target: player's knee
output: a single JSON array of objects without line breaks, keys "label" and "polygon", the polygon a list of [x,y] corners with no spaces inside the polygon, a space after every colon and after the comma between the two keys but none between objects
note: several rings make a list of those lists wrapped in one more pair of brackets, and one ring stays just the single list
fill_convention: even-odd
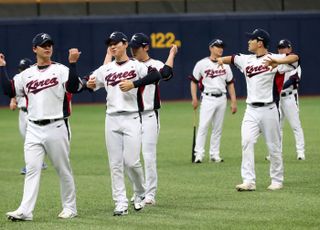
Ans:
[{"label": "player's knee", "polygon": [[248,149],[252,147],[253,147],[255,142],[250,138],[242,138],[242,149]]},{"label": "player's knee", "polygon": [[131,169],[141,167],[141,163],[140,160],[136,160],[138,161],[125,161],[124,163],[125,167]]},{"label": "player's knee", "polygon": [[280,142],[278,143],[274,142],[271,142],[267,143],[267,145],[270,155],[278,155],[281,151],[281,146]]},{"label": "player's knee", "polygon": [[156,159],[155,158],[151,158],[147,159],[145,157],[144,162],[145,163],[144,166],[146,168],[152,168],[156,167]]}]

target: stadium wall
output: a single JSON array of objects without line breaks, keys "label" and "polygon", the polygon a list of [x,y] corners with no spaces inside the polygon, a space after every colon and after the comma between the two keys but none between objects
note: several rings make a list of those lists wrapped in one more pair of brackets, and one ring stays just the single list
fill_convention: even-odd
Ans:
[{"label": "stadium wall", "polygon": [[[302,70],[302,81],[300,89],[300,95],[320,95],[320,79],[318,75],[317,66],[320,62],[320,48],[318,44],[320,40],[320,12],[296,13],[260,13],[195,14],[187,15],[159,15],[116,17],[85,17],[4,19],[0,19],[0,51],[5,54],[8,65],[8,72],[12,77],[16,72],[16,67],[20,59],[26,57],[34,59],[31,42],[34,35],[40,32],[48,32],[53,38],[55,43],[53,60],[67,64],[68,48],[77,47],[82,51],[81,57],[78,63],[78,71],[82,76],[97,68],[102,64],[106,50],[104,43],[105,38],[113,31],[124,31],[129,37],[136,32],[143,32],[149,35],[152,41],[152,48],[150,55],[165,62],[170,46],[173,42],[181,47],[175,61],[174,77],[170,82],[161,82],[161,96],[163,100],[190,99],[190,93],[188,75],[190,75],[196,62],[209,54],[208,43],[214,38],[221,38],[227,45],[223,54],[228,55],[236,53],[247,53],[247,40],[244,32],[250,32],[256,28],[265,28],[271,35],[272,39],[269,50],[276,53],[276,43],[283,38],[288,38],[294,45],[294,51],[300,55]],[[105,100],[105,93],[103,89],[95,93],[86,92],[75,96],[73,101],[86,103],[95,102],[101,102]],[[246,88],[245,81],[238,70],[234,68],[237,96],[246,96]],[[0,105],[7,105],[9,100],[4,95],[0,88]]]}]

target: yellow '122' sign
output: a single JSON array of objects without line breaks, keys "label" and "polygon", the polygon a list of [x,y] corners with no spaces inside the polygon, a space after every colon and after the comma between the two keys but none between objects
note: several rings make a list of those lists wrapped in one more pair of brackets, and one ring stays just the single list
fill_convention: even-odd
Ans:
[{"label": "yellow '122' sign", "polygon": [[181,47],[181,41],[176,39],[174,33],[170,32],[165,33],[161,32],[156,32],[158,33],[153,33],[150,35],[151,43],[152,48],[169,48],[174,44],[178,46],[179,47]]}]

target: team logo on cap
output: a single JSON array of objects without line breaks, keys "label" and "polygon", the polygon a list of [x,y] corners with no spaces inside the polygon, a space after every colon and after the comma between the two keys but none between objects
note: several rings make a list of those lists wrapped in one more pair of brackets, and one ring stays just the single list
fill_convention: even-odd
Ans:
[{"label": "team logo on cap", "polygon": [[42,34],[41,36],[43,40],[48,39],[49,39],[49,35],[47,34]]},{"label": "team logo on cap", "polygon": [[132,38],[132,40],[136,40],[138,36],[136,35],[135,34]]},{"label": "team logo on cap", "polygon": [[114,31],[110,36],[110,38],[112,38],[116,36],[116,33]]}]

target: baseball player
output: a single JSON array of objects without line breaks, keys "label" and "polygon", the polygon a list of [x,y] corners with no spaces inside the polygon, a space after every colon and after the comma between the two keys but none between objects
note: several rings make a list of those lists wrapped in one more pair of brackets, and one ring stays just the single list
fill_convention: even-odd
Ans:
[{"label": "baseball player", "polygon": [[201,92],[201,103],[199,121],[199,126],[196,138],[196,143],[194,151],[195,157],[195,163],[201,163],[205,154],[205,143],[208,130],[210,123],[212,127],[212,131],[210,143],[210,161],[218,163],[223,162],[223,160],[220,156],[220,142],[224,117],[227,103],[226,89],[227,87],[231,100],[231,110],[232,114],[236,113],[237,109],[235,88],[234,87],[233,75],[229,65],[224,65],[222,69],[217,62],[217,58],[221,57],[223,53],[224,43],[221,39],[213,39],[209,44],[210,56],[198,61],[194,67],[193,74],[190,78],[191,82],[190,86],[191,90],[192,102],[193,109],[196,110],[198,106],[197,89],[198,84]]},{"label": "baseball player", "polygon": [[32,220],[39,189],[41,167],[46,153],[60,177],[60,182],[62,205],[63,209],[57,217],[67,219],[77,216],[75,185],[70,164],[69,156],[70,152],[70,136],[67,118],[70,114],[70,98],[66,93],[76,93],[82,87],[81,80],[77,77],[76,64],[80,54],[78,50],[74,48],[69,50],[69,57],[70,67],[51,61],[54,43],[49,34],[43,33],[39,33],[32,40],[33,50],[36,56],[37,63],[19,74],[21,76],[10,82],[5,69],[6,62],[3,54],[0,54],[0,79],[5,93],[11,97],[25,95],[28,99],[28,121],[24,146],[24,154],[27,171],[25,178],[23,195],[21,203],[18,209],[14,211],[5,213],[9,220]]},{"label": "baseball player", "polygon": [[[281,148],[281,141],[280,130],[279,113],[277,105],[279,96],[277,92],[274,79],[277,72],[285,72],[293,70],[293,66],[297,67],[298,56],[293,54],[287,55],[273,54],[268,52],[268,47],[270,39],[269,33],[262,29],[257,29],[250,33],[246,33],[249,39],[248,44],[248,51],[252,53],[248,55],[240,54],[218,58],[219,64],[233,64],[239,68],[243,73],[245,77],[247,85],[247,97],[246,101],[247,105],[241,128],[242,144],[242,159],[241,172],[243,183],[236,186],[237,191],[254,191],[256,188],[256,179],[254,167],[254,146],[261,132],[266,142],[270,156],[270,171],[271,183],[268,190],[277,190],[283,188],[283,162]],[[280,65],[282,64],[292,64],[290,65]]]},{"label": "baseball player", "polygon": [[[295,139],[296,144],[297,158],[299,160],[305,160],[305,146],[303,130],[301,124],[299,116],[298,90],[298,85],[300,81],[301,77],[301,68],[299,64],[298,68],[292,71],[279,75],[277,80],[280,91],[280,99],[279,108],[280,112],[281,136],[283,136],[283,126],[286,117],[293,131]],[[281,39],[278,44],[278,54],[288,54],[292,53],[292,43],[286,39]],[[268,160],[271,158],[267,155],[266,159]]]},{"label": "baseball player", "polygon": [[[156,83],[145,86],[139,89],[142,93],[143,109],[141,112],[142,120],[142,153],[144,161],[146,189],[145,204],[156,205],[156,194],[158,181],[156,157],[157,153],[156,149],[160,128],[160,116],[159,111],[160,107],[159,86],[157,81]],[[163,80],[168,81],[173,75],[173,71],[172,71],[174,59],[177,52],[177,46],[174,44],[170,50],[169,55],[165,64],[163,62],[154,59],[149,56],[148,52],[150,48],[150,40],[148,36],[142,33],[135,33],[131,39],[129,45],[132,55],[135,59],[145,64],[150,70],[155,69],[159,71]],[[127,81],[128,87],[133,88],[133,81]],[[122,86],[125,87],[125,81]]]},{"label": "baseball player", "polygon": [[[24,97],[17,96],[10,99],[10,109],[14,111],[17,107],[19,110],[19,131],[24,141],[25,137],[27,125],[27,105],[26,98]],[[21,72],[26,69],[30,67],[32,65],[32,61],[27,58],[25,58],[20,60],[18,67],[18,71]],[[27,174],[26,173],[26,167],[23,167],[20,172],[23,175]],[[43,161],[42,168],[43,170],[47,168],[47,164]],[[18,75],[17,74],[14,78],[15,81],[17,79],[15,78],[20,76]]]},{"label": "baseball player", "polygon": [[[128,45],[128,40],[126,35],[121,32],[113,32],[106,40],[106,44],[115,60],[105,65],[103,65],[92,73],[86,87],[96,90],[104,86],[107,92],[106,131],[106,145],[108,154],[112,185],[112,195],[115,202],[114,216],[120,216],[128,214],[128,200],[126,194],[124,179],[124,170],[126,167],[130,179],[133,185],[135,195],[134,206],[134,210],[141,210],[144,206],[145,189],[144,182],[144,175],[140,159],[141,133],[141,116],[139,112],[143,106],[141,92],[137,89],[142,83],[147,84],[159,81],[161,75],[156,71],[151,71],[148,75],[148,67],[140,62],[136,60],[129,59],[126,52]],[[144,78],[144,81],[137,84],[133,90],[126,92],[121,92],[121,81],[126,80],[136,80]]]}]

